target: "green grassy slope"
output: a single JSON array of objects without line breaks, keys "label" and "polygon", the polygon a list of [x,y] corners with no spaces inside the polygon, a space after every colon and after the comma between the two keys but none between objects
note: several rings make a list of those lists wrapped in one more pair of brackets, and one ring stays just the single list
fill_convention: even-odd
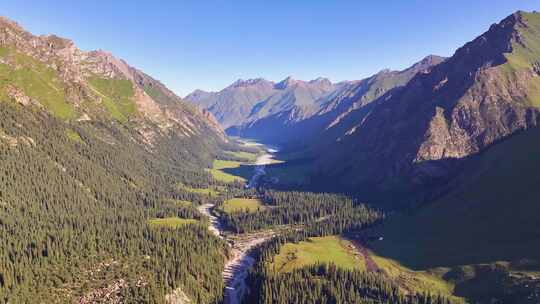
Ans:
[{"label": "green grassy slope", "polygon": [[217,180],[222,181],[228,183],[236,181],[241,181],[243,182],[247,180],[239,175],[231,174],[225,172],[226,169],[233,169],[241,167],[242,163],[238,161],[222,160],[217,159],[213,161],[213,167],[207,171]]},{"label": "green grassy slope", "polygon": [[333,263],[338,266],[348,269],[352,269],[365,270],[365,265],[362,260],[356,258],[350,248],[350,242],[337,236],[329,236],[325,237],[314,237],[296,244],[292,243],[288,243],[282,246],[278,255],[275,255],[274,262],[267,266],[270,269],[281,272],[287,272],[309,265],[320,263]]},{"label": "green grassy slope", "polygon": [[17,68],[6,64],[0,63],[0,99],[5,100],[9,99],[6,91],[8,86],[13,86],[23,91],[25,95],[36,100],[51,113],[57,117],[64,119],[74,118],[75,112],[73,105],[66,101],[64,90],[64,85],[55,72],[44,64],[30,57],[17,52],[10,48],[0,47],[0,58],[13,63]]},{"label": "green grassy slope", "polygon": [[492,147],[479,157],[471,162],[463,176],[469,180],[465,186],[411,215],[397,217],[388,221],[379,231],[384,237],[384,241],[375,243],[374,248],[380,254],[392,257],[411,267],[418,269],[447,266],[527,259],[540,260],[540,205],[539,201],[540,165],[540,129],[532,129],[516,135]]},{"label": "green grassy slope", "polygon": [[102,98],[103,104],[109,114],[114,118],[122,122],[124,122],[128,120],[130,116],[136,112],[135,104],[132,99],[134,94],[133,85],[130,80],[120,79],[110,79],[95,77],[89,77],[89,82]]},{"label": "green grassy slope", "polygon": [[[522,13],[522,17],[527,26],[519,28],[519,32],[521,41],[526,41],[526,47],[522,44],[514,42],[512,45],[512,52],[505,55],[507,62],[503,65],[503,69],[507,78],[511,79],[513,74],[518,71],[528,71],[538,67],[538,60],[540,52],[540,23],[540,14],[528,13]],[[529,80],[527,91],[527,95],[525,99],[526,103],[532,106],[540,107],[540,80],[538,77],[534,77]]]}]

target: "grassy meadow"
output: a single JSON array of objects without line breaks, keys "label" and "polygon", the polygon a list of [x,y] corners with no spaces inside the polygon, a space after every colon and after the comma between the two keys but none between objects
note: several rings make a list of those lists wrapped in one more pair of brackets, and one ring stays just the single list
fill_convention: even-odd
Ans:
[{"label": "grassy meadow", "polygon": [[199,221],[194,219],[186,219],[175,217],[168,217],[166,218],[156,218],[148,220],[148,224],[152,227],[156,228],[157,227],[162,227],[175,228],[186,225],[191,224],[195,224],[199,223]]},{"label": "grassy meadow", "polygon": [[288,243],[283,245],[278,255],[276,255],[273,263],[267,266],[271,269],[281,272],[288,272],[301,267],[318,263],[328,263],[332,262],[338,266],[348,269],[356,269],[361,270],[365,269],[364,263],[358,258],[354,254],[348,246],[352,243],[337,236],[329,236],[325,237],[317,237],[311,238],[306,241],[299,242],[298,244]]},{"label": "grassy meadow", "polygon": [[224,172],[224,169],[233,169],[238,168],[243,164],[239,161],[223,160],[214,160],[212,168],[207,170],[212,174],[213,178],[219,181],[230,183],[236,181],[245,182],[246,180],[245,178],[228,173]]},{"label": "grassy meadow", "polygon": [[244,211],[253,212],[266,208],[259,199],[236,198],[234,198],[224,202],[221,208],[224,212],[229,213]]}]

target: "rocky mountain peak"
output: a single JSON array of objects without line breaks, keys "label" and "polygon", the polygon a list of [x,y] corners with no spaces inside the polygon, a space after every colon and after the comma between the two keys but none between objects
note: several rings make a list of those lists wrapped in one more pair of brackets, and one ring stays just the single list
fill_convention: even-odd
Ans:
[{"label": "rocky mountain peak", "polygon": [[428,55],[418,62],[411,67],[410,68],[410,69],[422,71],[431,68],[447,59],[444,57],[439,56],[435,55]]},{"label": "rocky mountain peak", "polygon": [[130,80],[134,80],[133,69],[123,60],[114,56],[112,53],[106,51],[101,50],[91,51],[87,53],[87,61],[92,63],[91,68],[94,70],[91,72],[102,75],[106,75],[109,77],[118,77],[125,78]]},{"label": "rocky mountain peak", "polygon": [[290,76],[288,76],[283,80],[275,84],[275,88],[279,90],[283,90],[293,86],[296,85],[302,81],[300,81],[296,80]]},{"label": "rocky mountain peak", "polygon": [[57,35],[52,34],[50,35],[44,35],[39,37],[48,44],[49,48],[56,50],[60,50],[66,48],[74,47],[75,45],[73,41],[72,40],[57,36]]},{"label": "rocky mountain peak", "polygon": [[331,81],[327,78],[323,77],[319,77],[317,78],[310,81],[309,80],[309,84],[315,85],[323,87],[329,87],[333,85]]},{"label": "rocky mountain peak", "polygon": [[260,85],[271,84],[271,82],[263,78],[255,78],[253,79],[249,79],[245,80],[243,79],[239,79],[230,85],[228,88],[237,88],[253,86]]},{"label": "rocky mountain peak", "polygon": [[501,64],[506,62],[505,53],[511,53],[513,49],[513,43],[524,44],[523,38],[519,30],[528,27],[524,19],[525,13],[519,11],[507,17],[500,22],[492,25],[486,32],[457,50],[452,58],[452,65],[460,64],[457,62],[467,57],[468,61],[460,63],[465,64],[475,67],[483,66],[491,66]]},{"label": "rocky mountain peak", "polygon": [[197,89],[195,90],[187,96],[203,96],[211,93],[213,92],[204,91],[206,90]]},{"label": "rocky mountain peak", "polygon": [[18,23],[3,16],[0,16],[0,28],[9,28],[13,30],[20,31],[25,31]]}]

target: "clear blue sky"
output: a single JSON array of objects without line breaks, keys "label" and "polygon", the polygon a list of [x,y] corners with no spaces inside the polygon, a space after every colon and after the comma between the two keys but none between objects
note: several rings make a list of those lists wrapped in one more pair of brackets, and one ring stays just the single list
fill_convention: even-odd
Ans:
[{"label": "clear blue sky", "polygon": [[141,1],[133,0],[85,1],[71,0],[45,1],[7,0],[0,3],[0,14],[13,19],[35,34],[53,33],[72,39],[84,50],[101,49],[107,50],[158,79],[182,96],[197,88],[208,90],[219,90],[237,79],[262,77],[272,80],[280,80],[290,75],[297,79],[311,79],[321,76],[327,77],[334,81],[360,79],[385,68],[401,69],[429,54],[449,56],[460,46],[485,31],[488,27],[516,10],[540,10],[540,0],[462,0],[444,1],[386,0],[354,0],[346,1],[330,0],[216,1]]}]

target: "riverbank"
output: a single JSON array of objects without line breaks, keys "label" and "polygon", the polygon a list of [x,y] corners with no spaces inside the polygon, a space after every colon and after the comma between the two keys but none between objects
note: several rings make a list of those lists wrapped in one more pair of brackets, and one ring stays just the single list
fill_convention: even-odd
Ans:
[{"label": "riverbank", "polygon": [[[276,234],[271,230],[240,235],[230,234],[225,232],[225,228],[218,217],[213,214],[212,209],[216,206],[213,204],[204,204],[198,207],[199,212],[209,218],[209,230],[218,237],[227,241],[230,247],[230,257],[226,262],[222,274],[225,284],[224,304],[239,304],[246,291],[246,284],[245,280],[248,274],[248,270],[254,264],[254,258],[249,254],[253,248],[271,238]],[[266,174],[265,170],[265,166],[276,162],[273,154],[278,150],[274,148],[268,148],[258,143],[246,142],[242,142],[246,146],[258,146],[264,149],[265,153],[259,155],[254,163],[255,164],[253,174],[246,187],[251,188],[256,188],[261,178]]]}]

